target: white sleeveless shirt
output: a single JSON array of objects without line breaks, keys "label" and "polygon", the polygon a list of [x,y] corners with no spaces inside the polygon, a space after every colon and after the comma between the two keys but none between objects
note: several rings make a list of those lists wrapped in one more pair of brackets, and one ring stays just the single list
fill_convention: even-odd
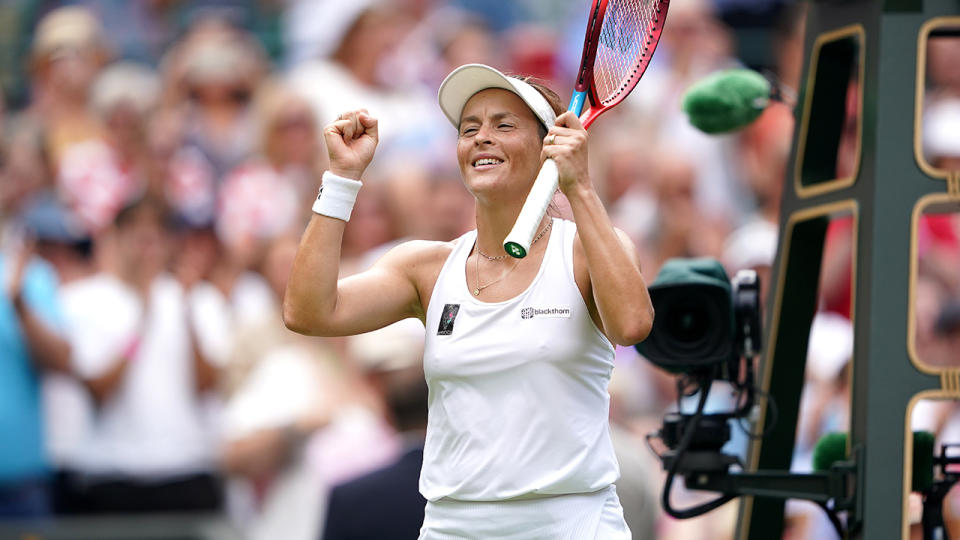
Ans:
[{"label": "white sleeveless shirt", "polygon": [[620,476],[610,437],[608,419],[609,403],[608,384],[613,366],[614,348],[592,321],[573,274],[573,246],[576,224],[555,218],[539,273],[525,291],[508,301],[489,303],[480,301],[468,289],[465,277],[466,261],[476,241],[476,230],[461,236],[440,272],[427,310],[424,368],[429,390],[429,417],[419,491],[429,500],[494,501],[515,498],[594,492],[610,485]]}]

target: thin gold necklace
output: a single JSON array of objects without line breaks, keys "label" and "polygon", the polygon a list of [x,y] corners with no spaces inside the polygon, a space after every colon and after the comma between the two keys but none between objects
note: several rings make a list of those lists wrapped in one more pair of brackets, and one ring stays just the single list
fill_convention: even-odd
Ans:
[{"label": "thin gold necklace", "polygon": [[[480,258],[479,255],[476,259],[475,271],[476,270],[476,286],[473,292],[476,297],[486,288],[501,281],[517,267],[522,259],[518,258],[513,266],[499,278],[491,282],[480,286],[479,263]],[[552,219],[550,219],[547,224],[533,240],[531,243],[531,248],[552,226]],[[489,260],[502,260],[506,255],[496,257],[492,257],[482,252],[479,247],[478,243],[474,243],[478,254]]]},{"label": "thin gold necklace", "polygon": [[502,260],[506,258],[508,254],[504,254],[497,256],[491,256],[485,253],[477,246],[476,251],[487,260],[494,261]]}]

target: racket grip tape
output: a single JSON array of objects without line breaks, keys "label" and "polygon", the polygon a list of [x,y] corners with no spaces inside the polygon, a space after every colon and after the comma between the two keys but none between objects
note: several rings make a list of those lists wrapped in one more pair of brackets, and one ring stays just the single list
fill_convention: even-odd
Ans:
[{"label": "racket grip tape", "polygon": [[559,175],[556,163],[551,159],[547,159],[543,164],[512,229],[504,240],[504,249],[507,254],[515,258],[522,258],[526,256],[538,227],[558,186]]}]

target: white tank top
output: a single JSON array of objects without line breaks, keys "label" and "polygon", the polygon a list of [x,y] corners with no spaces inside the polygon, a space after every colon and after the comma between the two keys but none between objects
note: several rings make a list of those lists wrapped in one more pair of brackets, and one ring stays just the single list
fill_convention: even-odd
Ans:
[{"label": "white tank top", "polygon": [[465,281],[465,264],[476,240],[476,230],[461,236],[440,272],[427,310],[424,368],[429,390],[429,417],[419,491],[429,500],[491,501],[525,497],[594,492],[612,484],[620,476],[609,433],[608,415],[609,405],[608,384],[613,366],[614,347],[594,324],[574,278],[572,257],[576,224],[555,218],[540,270],[526,291],[505,302],[485,303],[472,295]]}]

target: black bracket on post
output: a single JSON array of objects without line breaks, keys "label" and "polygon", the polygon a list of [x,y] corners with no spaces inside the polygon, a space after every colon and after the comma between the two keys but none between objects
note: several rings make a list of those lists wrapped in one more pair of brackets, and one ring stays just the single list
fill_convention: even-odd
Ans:
[{"label": "black bracket on post", "polygon": [[[687,489],[720,493],[725,495],[807,500],[817,503],[829,511],[849,511],[846,531],[857,530],[862,522],[863,501],[861,486],[863,455],[862,447],[856,447],[850,460],[833,463],[828,471],[808,473],[760,470],[752,472],[730,472],[729,467],[739,462],[737,457],[710,451],[689,451],[683,454],[677,472],[683,475]],[[674,452],[666,452],[662,457],[664,467],[668,469],[676,458]]]}]

